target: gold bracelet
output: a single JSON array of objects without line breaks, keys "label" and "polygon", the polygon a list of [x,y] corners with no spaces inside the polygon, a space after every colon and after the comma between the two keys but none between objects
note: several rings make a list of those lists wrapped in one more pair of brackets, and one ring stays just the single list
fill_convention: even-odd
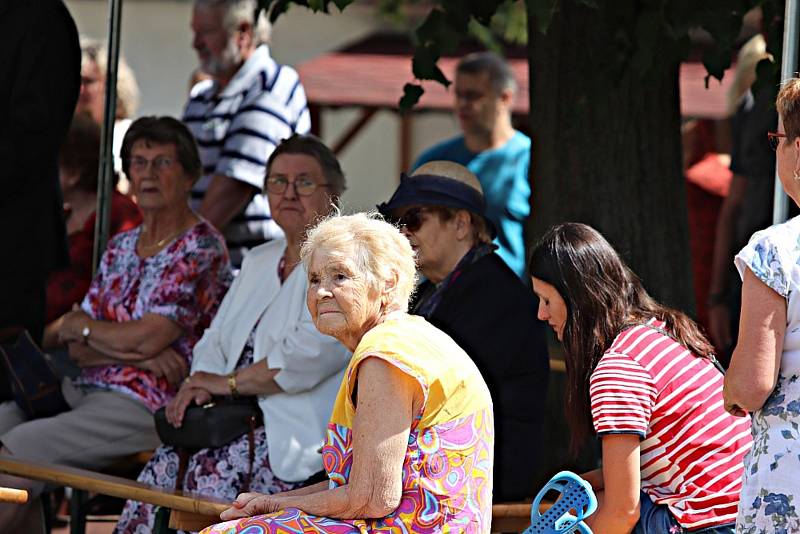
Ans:
[{"label": "gold bracelet", "polygon": [[232,371],[227,377],[228,385],[231,395],[235,397],[240,396],[237,388],[236,371]]}]

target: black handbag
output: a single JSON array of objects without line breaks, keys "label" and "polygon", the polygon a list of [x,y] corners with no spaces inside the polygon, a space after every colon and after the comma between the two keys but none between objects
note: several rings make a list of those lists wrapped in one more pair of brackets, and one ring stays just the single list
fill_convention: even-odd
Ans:
[{"label": "black handbag", "polygon": [[217,398],[202,406],[191,404],[185,411],[181,427],[177,428],[167,421],[165,407],[157,410],[154,416],[157,433],[164,444],[176,447],[179,457],[179,466],[175,489],[182,489],[183,480],[188,464],[190,452],[205,448],[216,448],[227,444],[243,435],[248,434],[249,451],[248,458],[248,471],[241,487],[242,492],[248,492],[252,478],[255,459],[255,429],[263,423],[263,416],[255,396]]},{"label": "black handbag", "polygon": [[29,419],[48,417],[53,416],[70,409],[61,391],[61,380],[49,361],[49,356],[41,351],[32,339],[28,332],[24,330],[18,336],[14,343],[10,345],[0,345],[0,355],[7,371],[15,401]]},{"label": "black handbag", "polygon": [[181,427],[177,428],[167,421],[165,407],[158,410],[154,414],[157,433],[164,444],[190,449],[213,448],[220,447],[259,427],[263,417],[255,397],[217,398],[202,406],[191,404],[185,411]]}]

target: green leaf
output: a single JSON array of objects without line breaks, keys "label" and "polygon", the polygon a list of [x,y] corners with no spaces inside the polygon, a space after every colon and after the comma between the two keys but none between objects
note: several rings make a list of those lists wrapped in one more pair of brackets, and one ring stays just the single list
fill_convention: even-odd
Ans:
[{"label": "green leaf", "polygon": [[558,0],[526,0],[526,3],[529,16],[534,21],[534,25],[542,35],[546,35],[556,9]]},{"label": "green leaf", "polygon": [[351,4],[355,0],[333,0],[333,2],[339,10],[340,12],[344,10],[347,6]]},{"label": "green leaf", "polygon": [[434,80],[442,84],[446,87],[450,86],[450,81],[446,78],[444,74],[437,65],[439,54],[436,50],[426,46],[423,46],[416,49],[412,60],[412,71],[416,79],[425,80]]},{"label": "green leaf", "polygon": [[327,0],[308,0],[308,4],[309,8],[316,12],[320,11],[327,12]]},{"label": "green leaf", "polygon": [[709,80],[711,76],[721,81],[725,71],[731,64],[731,59],[730,50],[719,47],[714,47],[716,48],[706,50],[706,51],[703,55],[703,63],[707,70],[708,74],[705,78],[705,83],[707,89],[708,87]]},{"label": "green leaf", "polygon": [[399,102],[399,108],[401,113],[407,113],[417,104],[420,98],[424,93],[424,89],[419,84],[406,83],[403,88],[403,93],[404,93]]}]

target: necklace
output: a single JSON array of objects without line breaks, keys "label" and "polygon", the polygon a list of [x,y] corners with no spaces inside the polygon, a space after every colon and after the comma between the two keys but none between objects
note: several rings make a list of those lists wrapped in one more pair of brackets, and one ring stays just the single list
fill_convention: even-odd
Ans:
[{"label": "necklace", "polygon": [[163,247],[163,246],[176,237],[186,229],[186,225],[182,225],[176,232],[170,234],[166,237],[160,240],[153,244],[142,244],[140,240],[139,244],[139,248],[147,250],[151,250]]}]

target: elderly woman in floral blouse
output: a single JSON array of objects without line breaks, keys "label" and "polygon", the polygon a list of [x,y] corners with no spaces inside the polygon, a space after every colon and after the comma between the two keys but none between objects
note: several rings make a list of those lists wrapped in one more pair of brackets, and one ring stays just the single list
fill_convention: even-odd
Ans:
[{"label": "elderly woman in floral blouse", "polygon": [[[202,172],[198,151],[190,132],[178,121],[168,117],[143,117],[132,124],[123,142],[124,171],[130,176],[144,219],[142,226],[115,236],[108,245],[98,271],[80,307],[63,317],[59,335],[82,370],[77,380],[64,382],[62,390],[70,409],[54,417],[27,421],[14,402],[0,405],[0,439],[4,453],[24,460],[51,463],[99,470],[132,453],[155,448],[159,444],[152,413],[173,398],[176,386],[186,375],[192,349],[212,319],[231,280],[229,260],[222,236],[189,208],[188,199],[192,185]],[[9,532],[38,531],[41,516],[37,498],[29,506],[0,505],[0,525]],[[14,480],[13,486],[23,485],[36,498],[44,486],[39,482]],[[8,486],[4,477],[0,477],[0,486]]]}]

